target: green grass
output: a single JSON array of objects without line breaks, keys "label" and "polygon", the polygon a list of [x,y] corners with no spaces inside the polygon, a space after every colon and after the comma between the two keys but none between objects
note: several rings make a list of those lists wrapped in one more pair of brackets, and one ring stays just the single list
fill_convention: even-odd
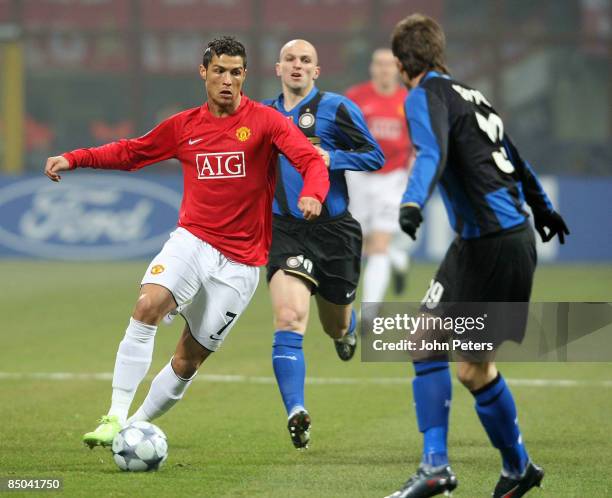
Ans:
[{"label": "green grass", "polygon": [[[270,351],[272,331],[270,307],[265,285],[261,285],[252,303],[221,350],[201,367],[202,378],[191,386],[184,400],[157,422],[169,436],[170,454],[166,467],[154,474],[131,474],[118,472],[108,451],[87,449],[80,444],[81,434],[95,427],[95,420],[109,407],[110,381],[97,380],[0,379],[0,476],[63,477],[63,496],[357,497],[383,496],[397,487],[418,464],[421,443],[413,411],[410,385],[411,367],[403,364],[341,363],[315,320],[310,325],[305,346],[309,377],[364,379],[352,385],[308,384],[306,401],[314,419],[312,447],[306,452],[294,451],[285,429],[286,418],[275,384],[256,382],[255,377],[272,378]],[[14,262],[0,262],[1,288],[0,371],[17,373],[56,372],[90,373],[111,371],[117,346],[121,339],[147,263],[82,264]],[[612,387],[601,387],[597,382],[612,379],[610,364],[514,364],[500,366],[507,378],[577,379],[585,382],[579,387],[514,387],[523,432],[532,458],[546,468],[545,490],[535,496],[594,498],[612,496],[609,468],[612,451]],[[453,496],[469,498],[489,496],[500,469],[499,457],[489,444],[473,410],[473,398],[456,385],[451,416],[450,453],[461,484]],[[612,301],[612,266],[543,266],[537,272],[533,300]],[[181,321],[158,330],[152,375],[169,360],[181,327]],[[407,300],[420,299],[435,267],[420,264],[414,268]],[[241,375],[247,378],[241,383],[214,382],[203,378],[208,374]],[[372,384],[366,380],[380,377],[406,379],[400,384]],[[135,407],[146,394],[146,384],[138,393]]]}]

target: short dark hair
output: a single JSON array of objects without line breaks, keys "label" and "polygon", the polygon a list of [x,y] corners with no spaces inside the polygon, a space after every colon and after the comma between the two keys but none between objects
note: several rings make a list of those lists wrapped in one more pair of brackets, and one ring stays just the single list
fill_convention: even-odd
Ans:
[{"label": "short dark hair", "polygon": [[412,14],[399,22],[392,31],[391,44],[394,56],[398,58],[409,77],[413,78],[425,71],[434,70],[448,74],[449,72],[445,62],[445,36],[441,26],[433,18],[420,14]]},{"label": "short dark hair", "polygon": [[202,65],[207,69],[210,62],[215,55],[219,57],[224,54],[231,56],[240,56],[243,60],[243,66],[246,70],[247,60],[246,51],[244,45],[232,36],[224,36],[214,39],[208,43],[203,55]]}]

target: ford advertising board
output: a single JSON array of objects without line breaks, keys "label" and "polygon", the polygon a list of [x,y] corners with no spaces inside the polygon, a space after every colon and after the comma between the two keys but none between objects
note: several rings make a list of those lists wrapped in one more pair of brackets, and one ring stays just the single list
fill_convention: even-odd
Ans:
[{"label": "ford advertising board", "polygon": [[77,174],[65,175],[60,183],[52,183],[45,177],[23,179],[12,181],[6,176],[0,184],[0,250],[4,255],[25,256],[47,259],[78,260],[100,260],[142,258],[158,252],[177,222],[181,195],[177,185],[170,186],[156,181],[115,174]]}]

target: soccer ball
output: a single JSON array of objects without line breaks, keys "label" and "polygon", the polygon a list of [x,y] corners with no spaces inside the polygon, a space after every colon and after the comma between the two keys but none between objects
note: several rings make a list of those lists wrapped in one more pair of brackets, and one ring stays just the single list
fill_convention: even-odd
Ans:
[{"label": "soccer ball", "polygon": [[130,424],[121,430],[114,438],[111,451],[115,462],[121,470],[138,472],[143,471],[151,471],[159,469],[163,464],[167,458],[168,450],[167,438],[163,431],[156,426],[148,422],[139,421]]}]

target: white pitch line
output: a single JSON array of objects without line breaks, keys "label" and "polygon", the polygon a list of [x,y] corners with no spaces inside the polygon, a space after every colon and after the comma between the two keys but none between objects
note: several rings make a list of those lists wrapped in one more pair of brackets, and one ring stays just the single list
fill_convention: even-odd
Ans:
[{"label": "white pitch line", "polygon": [[[110,381],[113,377],[113,373],[107,372],[100,373],[40,372],[29,372],[25,373],[13,372],[0,372],[0,380],[54,380],[58,381],[75,380],[81,381],[96,380]],[[369,377],[363,378],[341,377],[310,377],[306,379],[306,384],[321,385],[362,385],[366,384],[385,385],[399,385],[408,384],[412,379],[408,377]],[[612,380],[601,380],[597,381],[564,379],[511,379],[506,379],[508,385],[526,387],[595,387],[612,388]],[[276,384],[274,377],[261,376],[228,375],[218,374],[199,374],[195,380],[214,383],[239,383],[262,384]],[[148,376],[149,381],[153,376]]]}]

